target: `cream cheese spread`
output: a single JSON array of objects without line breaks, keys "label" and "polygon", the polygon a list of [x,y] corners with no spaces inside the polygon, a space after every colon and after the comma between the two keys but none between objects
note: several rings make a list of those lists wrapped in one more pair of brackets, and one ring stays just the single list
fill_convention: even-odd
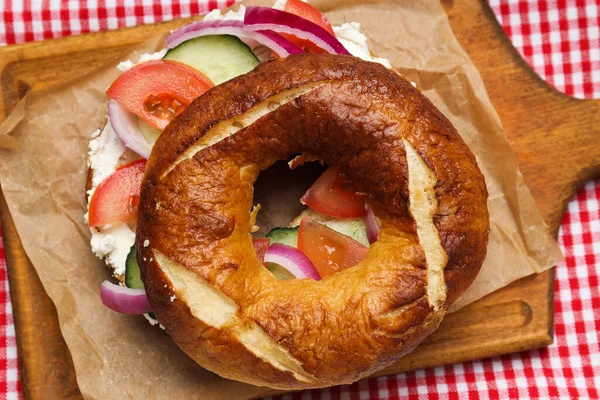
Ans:
[{"label": "cream cheese spread", "polygon": [[217,9],[212,10],[212,11],[205,15],[203,19],[206,20],[244,20],[245,10],[245,6],[241,5],[237,11],[230,10],[224,14],[222,14],[221,10]]},{"label": "cream cheese spread", "polygon": [[384,58],[373,57],[368,47],[366,36],[360,31],[360,23],[354,21],[349,23],[345,23],[340,26],[333,26],[334,33],[343,46],[354,56],[362,59],[366,61],[370,61],[379,63],[391,69],[390,61]]},{"label": "cream cheese spread", "polygon": [[130,69],[137,64],[149,61],[162,59],[167,52],[169,50],[165,48],[159,51],[152,53],[145,53],[141,54],[137,63],[134,63],[130,60],[128,60],[121,62],[117,65],[117,69],[124,72]]},{"label": "cream cheese spread", "polygon": [[[89,146],[89,153],[88,165],[92,170],[92,188],[87,192],[88,198],[88,211],[89,209],[89,201],[99,184],[107,177],[116,170],[119,160],[126,150],[123,144],[114,131],[107,116],[107,122],[102,131],[97,130],[92,136]],[[114,224],[116,225],[97,228],[90,228],[92,234],[90,243],[94,254],[105,261],[114,268],[114,276],[125,274],[125,264],[128,253],[135,240],[135,232],[126,224]],[[88,220],[86,212],[85,220]]]}]

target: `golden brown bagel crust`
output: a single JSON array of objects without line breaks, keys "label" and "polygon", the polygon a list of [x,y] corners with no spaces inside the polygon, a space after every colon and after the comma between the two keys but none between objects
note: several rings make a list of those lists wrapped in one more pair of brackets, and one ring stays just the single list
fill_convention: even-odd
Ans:
[{"label": "golden brown bagel crust", "polygon": [[[415,348],[429,334],[437,328],[448,306],[455,302],[476,276],[486,255],[488,229],[487,190],[475,158],[451,124],[432,103],[396,73],[380,65],[345,56],[321,55],[297,55],[261,64],[255,70],[216,87],[196,100],[162,132],[148,162],[142,188],[137,239],[137,256],[147,293],[159,321],[183,350],[203,366],[223,376],[258,385],[284,389],[312,388],[352,382],[381,369]],[[252,206],[253,184],[259,172],[277,161],[306,151],[340,168],[345,176],[357,187],[382,223],[378,242],[372,245],[365,259],[355,266],[320,281],[306,280],[278,281],[258,262],[252,245],[250,211]],[[412,146],[436,177],[437,210],[433,219],[448,259],[444,274],[447,287],[446,302],[435,312],[427,298],[427,264],[409,208],[408,169],[403,139]],[[288,102],[268,104],[273,111],[181,162],[182,155],[211,129],[284,91],[300,89],[312,83],[314,89]],[[201,305],[185,303],[207,286],[227,300],[206,304],[206,316],[228,315],[224,323],[205,322]],[[174,271],[192,271],[194,278],[175,284]],[[248,344],[246,332],[251,330],[267,348]],[[211,312],[233,306],[233,314]],[[181,266],[163,260],[169,259]]]}]

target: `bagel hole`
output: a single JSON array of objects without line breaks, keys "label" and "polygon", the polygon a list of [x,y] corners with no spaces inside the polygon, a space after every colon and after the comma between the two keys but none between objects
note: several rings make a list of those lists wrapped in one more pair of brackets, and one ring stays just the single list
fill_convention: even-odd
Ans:
[{"label": "bagel hole", "polygon": [[288,160],[282,160],[275,163],[270,167],[261,171],[254,185],[253,205],[260,204],[261,208],[257,215],[256,224],[260,229],[252,234],[255,238],[264,237],[271,229],[279,227],[286,227],[307,207],[300,203],[300,199],[326,168],[318,162],[308,162],[292,170],[287,163],[297,155],[295,155]]}]

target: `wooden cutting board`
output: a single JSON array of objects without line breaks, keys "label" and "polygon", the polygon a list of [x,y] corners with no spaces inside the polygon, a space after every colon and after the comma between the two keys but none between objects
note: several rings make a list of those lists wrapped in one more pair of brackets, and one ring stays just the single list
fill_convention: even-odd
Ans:
[{"label": "wooden cutting board", "polygon": [[[569,198],[583,182],[597,175],[600,170],[600,101],[583,101],[570,98],[553,90],[534,73],[519,56],[504,34],[486,3],[479,0],[461,0],[454,4],[450,1],[443,1],[455,34],[481,73],[491,98],[501,118],[511,143],[516,151],[522,173],[553,233],[557,233],[563,211]],[[417,350],[377,374],[382,375],[486,357],[545,346],[552,342],[553,302],[553,270],[516,282],[445,318],[439,330],[425,340]],[[14,311],[21,376],[25,398],[80,398],[69,352],[60,333],[54,306],[44,291],[34,269],[24,252],[3,198],[0,193],[0,208]],[[0,49],[0,122],[9,113],[26,92],[66,81],[86,73],[127,51],[129,47],[145,39],[181,25],[182,21],[173,22],[9,47]]]}]

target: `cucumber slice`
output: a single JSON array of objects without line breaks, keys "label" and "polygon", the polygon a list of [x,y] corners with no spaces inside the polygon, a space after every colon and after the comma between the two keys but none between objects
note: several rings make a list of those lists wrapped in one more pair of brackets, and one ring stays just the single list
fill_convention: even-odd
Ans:
[{"label": "cucumber slice", "polygon": [[278,279],[281,280],[286,280],[295,279],[295,278],[288,270],[281,266],[277,264],[273,263],[268,263],[267,269]]},{"label": "cucumber slice", "polygon": [[370,246],[369,242],[367,237],[366,226],[364,218],[346,218],[342,219],[332,218],[333,219],[321,222],[326,226],[344,235],[349,236],[353,239],[368,247]]},{"label": "cucumber slice", "polygon": [[258,65],[259,61],[248,46],[236,37],[228,35],[216,35],[212,36],[205,36],[188,40],[168,51],[163,59],[178,61],[191,66],[203,73],[216,85],[248,72]]},{"label": "cucumber slice", "polygon": [[148,144],[153,147],[161,132],[161,131],[152,127],[145,122],[138,118],[137,119],[138,126],[142,135]]},{"label": "cucumber slice", "polygon": [[139,266],[136,259],[136,253],[135,246],[132,246],[126,260],[125,283],[127,287],[137,289],[144,289],[144,285],[141,279]]},{"label": "cucumber slice", "polygon": [[267,234],[267,238],[271,239],[271,244],[278,243],[291,246],[297,248],[298,238],[298,227],[294,227],[292,228],[274,228]]},{"label": "cucumber slice", "polygon": [[[141,279],[140,271],[139,266],[136,259],[136,253],[135,246],[132,246],[126,260],[125,285],[130,288],[139,289],[145,289],[144,285]],[[155,321],[157,316],[152,312],[146,314]]]}]

